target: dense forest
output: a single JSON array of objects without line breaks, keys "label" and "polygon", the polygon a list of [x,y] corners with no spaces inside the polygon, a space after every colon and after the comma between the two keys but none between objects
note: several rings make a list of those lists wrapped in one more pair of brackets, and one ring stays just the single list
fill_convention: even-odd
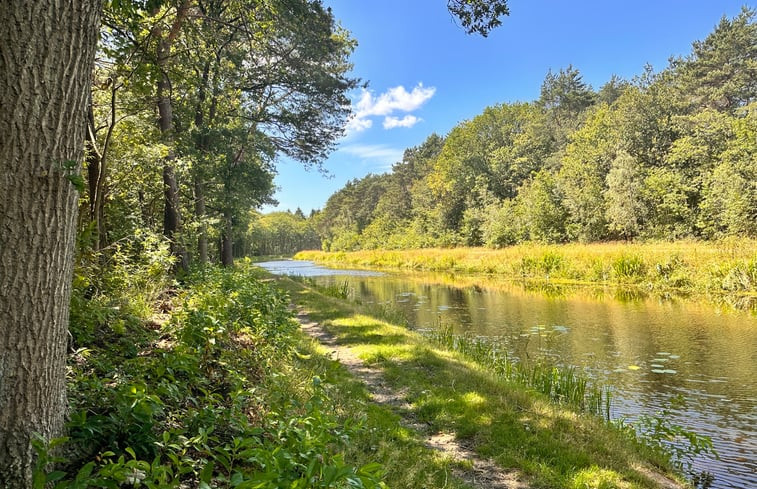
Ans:
[{"label": "dense forest", "polygon": [[351,181],[331,197],[314,220],[326,250],[468,246],[502,247],[526,241],[551,243],[643,239],[715,239],[728,236],[757,237],[757,28],[754,11],[746,8],[734,19],[723,18],[706,40],[694,42],[689,56],[671,59],[668,67],[657,74],[649,67],[631,81],[613,77],[596,91],[586,84],[577,68],[570,66],[546,75],[537,101],[499,104],[456,126],[446,136],[432,135],[419,146],[406,150],[403,159],[394,165],[391,172]]}]

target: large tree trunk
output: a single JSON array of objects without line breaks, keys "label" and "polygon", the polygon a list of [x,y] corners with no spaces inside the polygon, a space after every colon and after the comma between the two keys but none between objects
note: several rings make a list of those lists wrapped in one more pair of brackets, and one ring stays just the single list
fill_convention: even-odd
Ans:
[{"label": "large tree trunk", "polygon": [[66,405],[65,386],[65,360],[78,193],[73,183],[80,170],[86,118],[86,107],[98,31],[100,0],[49,0],[32,2],[0,2],[0,173],[0,487],[10,489],[31,488],[30,476],[33,458],[30,442],[33,432],[49,438],[60,434]]}]

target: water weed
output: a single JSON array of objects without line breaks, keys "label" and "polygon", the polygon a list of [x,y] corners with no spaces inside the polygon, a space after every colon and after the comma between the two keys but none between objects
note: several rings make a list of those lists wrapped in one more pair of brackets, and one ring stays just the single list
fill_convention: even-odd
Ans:
[{"label": "water weed", "polygon": [[478,337],[468,334],[454,334],[451,327],[440,325],[438,328],[420,332],[427,338],[439,345],[452,351],[458,352],[490,369],[503,379],[531,388],[547,396],[555,402],[567,404],[574,408],[609,419],[611,394],[610,389],[591,384],[587,377],[580,375],[573,367],[560,367],[542,362],[528,363],[512,359],[505,348],[489,338]]}]

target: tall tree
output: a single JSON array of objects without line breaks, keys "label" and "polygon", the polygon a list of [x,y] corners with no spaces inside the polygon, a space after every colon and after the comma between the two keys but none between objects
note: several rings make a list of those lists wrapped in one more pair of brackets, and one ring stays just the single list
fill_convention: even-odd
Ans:
[{"label": "tall tree", "polygon": [[[336,27],[333,15],[318,2],[299,0],[260,2],[248,0],[205,0],[198,3],[200,14],[187,41],[205,49],[187,50],[183,56],[185,65],[194,72],[195,93],[186,99],[191,103],[184,111],[193,115],[194,124],[191,131],[194,147],[195,174],[195,197],[205,210],[220,212],[222,223],[222,263],[231,264],[232,221],[241,219],[251,207],[258,206],[268,198],[272,188],[270,181],[259,174],[254,178],[247,178],[255,172],[273,171],[272,160],[277,154],[284,154],[309,166],[318,166],[332,149],[343,128],[349,109],[348,91],[356,87],[358,81],[346,75],[351,66],[347,60],[355,45],[346,32]],[[235,148],[234,155],[223,160],[213,159],[212,155],[226,154],[229,147]],[[214,161],[221,166],[208,165]]]},{"label": "tall tree", "polygon": [[31,488],[32,449],[30,443],[34,432],[49,438],[60,433],[66,406],[65,385],[65,356],[67,340],[67,325],[75,235],[80,164],[85,136],[87,101],[99,24],[100,2],[96,0],[50,0],[37,2],[0,2],[0,105],[3,109],[0,118],[0,245],[0,386],[0,487],[10,489]]},{"label": "tall tree", "polygon": [[571,134],[571,143],[567,146],[558,175],[558,182],[564,194],[563,203],[568,211],[567,224],[566,228],[570,239],[586,242],[599,240],[606,237],[607,227],[605,216],[605,203],[603,195],[606,177],[620,145],[610,109],[607,104],[600,104],[588,117],[585,124],[578,130]]},{"label": "tall tree", "polygon": [[591,87],[584,82],[579,71],[570,65],[566,69],[560,69],[557,75],[550,70],[546,76],[541,88],[539,103],[547,112],[558,133],[558,139],[562,141],[566,140],[566,133],[576,129],[581,113],[596,102],[596,96]]},{"label": "tall tree", "polygon": [[624,151],[619,153],[613,161],[606,178],[606,189],[604,193],[606,204],[605,216],[607,220],[610,231],[625,239],[630,239],[638,235],[642,229],[644,217],[646,212],[642,195],[643,191],[643,173],[636,159]]},{"label": "tall tree", "polygon": [[693,109],[708,108],[732,112],[757,100],[757,25],[754,21],[757,11],[746,7],[733,20],[723,17],[713,32],[704,40],[693,43],[692,53],[685,58],[673,60],[671,68],[677,77],[675,83],[681,97]]},{"label": "tall tree", "polygon": [[188,257],[178,234],[181,230],[182,225],[179,200],[179,189],[175,166],[176,153],[175,144],[175,127],[172,86],[177,81],[172,79],[172,69],[171,64],[173,57],[172,51],[188,15],[191,6],[189,0],[183,0],[175,6],[169,5],[166,9],[156,8],[153,13],[156,20],[150,32],[154,46],[154,66],[157,71],[156,82],[156,95],[158,114],[158,122],[163,142],[169,150],[163,159],[164,209],[164,234],[170,240],[172,252],[177,258],[179,266],[186,270],[188,266]]}]

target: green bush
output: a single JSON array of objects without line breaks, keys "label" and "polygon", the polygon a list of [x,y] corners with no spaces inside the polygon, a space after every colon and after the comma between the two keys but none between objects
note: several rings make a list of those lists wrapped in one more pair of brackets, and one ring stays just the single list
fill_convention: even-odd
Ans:
[{"label": "green bush", "polygon": [[[144,487],[158,489],[186,486],[207,489],[211,487],[262,488],[383,487],[380,464],[356,467],[343,458],[349,440],[364,427],[339,418],[325,382],[317,377],[307,386],[279,373],[295,360],[296,330],[287,295],[256,279],[250,268],[243,265],[236,270],[207,269],[186,278],[186,287],[175,300],[180,303],[169,321],[156,331],[153,323],[138,323],[119,333],[133,348],[126,353],[122,343],[98,341],[70,356],[69,396],[71,412],[66,439],[34,442],[38,457],[34,488]],[[82,301],[81,317],[94,317],[101,313],[85,309],[97,302]],[[116,315],[96,317],[106,330]]]}]

